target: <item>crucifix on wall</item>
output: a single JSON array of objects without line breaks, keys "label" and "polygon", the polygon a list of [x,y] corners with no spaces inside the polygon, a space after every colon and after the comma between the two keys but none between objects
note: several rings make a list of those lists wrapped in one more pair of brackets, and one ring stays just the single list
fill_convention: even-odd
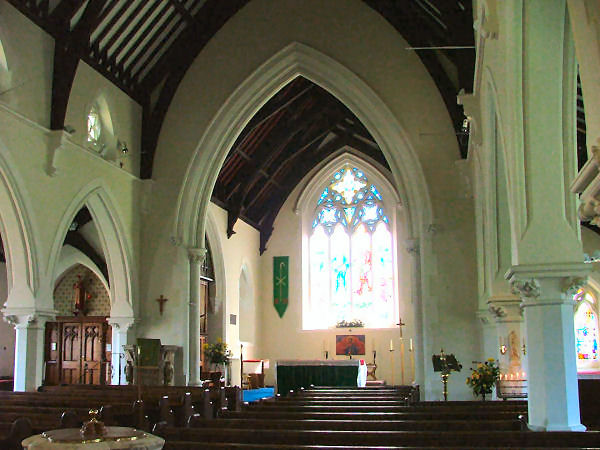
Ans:
[{"label": "crucifix on wall", "polygon": [[404,355],[404,349],[403,336],[402,327],[406,325],[405,324],[400,317],[399,319],[399,323],[395,324],[399,327],[400,339],[400,354],[401,376],[401,381],[404,386],[405,378]]},{"label": "crucifix on wall", "polygon": [[164,303],[168,301],[168,299],[166,298],[161,294],[159,298],[155,300],[159,303],[159,311],[161,316],[162,316],[164,308]]}]

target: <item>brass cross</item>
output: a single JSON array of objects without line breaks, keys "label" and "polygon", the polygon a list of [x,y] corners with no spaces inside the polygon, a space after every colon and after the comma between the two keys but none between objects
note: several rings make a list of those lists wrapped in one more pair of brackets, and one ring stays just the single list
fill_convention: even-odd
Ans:
[{"label": "brass cross", "polygon": [[395,325],[399,326],[400,336],[401,339],[403,337],[402,328],[402,327],[406,325],[407,324],[403,323],[401,318],[400,318],[398,323]]}]

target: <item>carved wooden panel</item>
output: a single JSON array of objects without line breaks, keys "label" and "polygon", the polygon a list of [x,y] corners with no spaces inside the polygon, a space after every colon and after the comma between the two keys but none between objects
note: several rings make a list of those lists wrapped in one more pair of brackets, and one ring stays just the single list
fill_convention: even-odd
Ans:
[{"label": "carved wooden panel", "polygon": [[46,376],[45,383],[49,385],[62,384],[107,384],[110,375],[107,369],[110,363],[110,354],[107,355],[106,349],[107,337],[110,341],[111,334],[105,317],[59,317],[56,322],[48,322],[46,329],[45,355],[46,369]]}]

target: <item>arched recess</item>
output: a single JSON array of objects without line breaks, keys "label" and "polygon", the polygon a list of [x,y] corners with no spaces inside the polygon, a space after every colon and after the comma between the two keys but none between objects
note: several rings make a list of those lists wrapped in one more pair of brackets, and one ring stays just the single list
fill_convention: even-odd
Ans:
[{"label": "arched recess", "polygon": [[239,276],[239,341],[254,346],[256,343],[256,334],[257,321],[256,302],[252,280],[247,264],[244,263],[241,268]]},{"label": "arched recess", "polygon": [[216,338],[224,339],[225,322],[226,318],[224,305],[226,297],[226,277],[222,246],[220,239],[217,225],[210,209],[207,214],[206,227],[206,238],[210,245],[215,281],[215,296],[211,299],[212,303],[212,310],[208,316],[208,337],[210,342],[216,342]]},{"label": "arched recess", "polygon": [[85,205],[89,210],[98,230],[107,265],[111,300],[111,318],[130,318],[135,317],[134,293],[135,283],[135,269],[131,260],[132,251],[123,231],[123,228],[110,195],[101,180],[94,180],[82,189],[75,197],[67,208],[62,218],[51,250],[48,268],[48,274],[55,274],[65,234],[78,211]]},{"label": "arched recess", "polygon": [[102,283],[106,290],[110,290],[108,282],[104,277],[101,270],[98,267],[89,257],[79,250],[69,245],[64,245],[61,250],[59,261],[57,262],[55,274],[53,278],[56,285],[68,271],[77,265],[83,265],[92,271]]},{"label": "arched recess", "polygon": [[33,228],[27,211],[31,209],[26,198],[21,194],[16,177],[11,170],[10,156],[3,142],[0,139],[0,206],[0,232],[4,246],[6,260],[8,297],[5,306],[12,309],[17,308],[36,308],[35,296],[39,287],[39,272]]},{"label": "arched recess", "polygon": [[331,93],[353,112],[375,139],[387,160],[407,214],[410,234],[415,237],[419,237],[425,225],[432,222],[431,201],[422,168],[407,135],[394,115],[381,98],[359,77],[337,61],[304,44],[292,42],[254,71],[231,95],[219,110],[202,136],[188,167],[178,199],[174,234],[178,242],[187,247],[203,247],[207,209],[219,171],[229,151],[245,126],[262,106],[284,86],[296,77],[301,75]]}]

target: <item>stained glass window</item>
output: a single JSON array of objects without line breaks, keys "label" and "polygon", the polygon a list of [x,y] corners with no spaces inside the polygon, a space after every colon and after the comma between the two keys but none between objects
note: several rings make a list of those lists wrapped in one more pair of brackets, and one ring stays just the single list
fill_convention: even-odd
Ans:
[{"label": "stained glass window", "polygon": [[334,174],[320,195],[313,213],[311,234],[309,245],[311,328],[327,328],[342,320],[350,321],[356,319],[362,320],[367,327],[389,327],[394,325],[394,290],[392,237],[381,194],[374,184],[370,183],[363,171],[354,167],[346,166]]},{"label": "stained glass window", "polygon": [[589,292],[581,288],[574,298],[576,305],[576,310],[574,318],[575,328],[575,337],[577,356],[578,361],[594,361],[598,360],[598,319],[595,310],[596,306],[594,296]]},{"label": "stained glass window", "polygon": [[87,130],[88,142],[97,143],[100,136],[101,127],[99,115],[97,109],[94,107],[92,107],[89,112],[87,118]]}]

